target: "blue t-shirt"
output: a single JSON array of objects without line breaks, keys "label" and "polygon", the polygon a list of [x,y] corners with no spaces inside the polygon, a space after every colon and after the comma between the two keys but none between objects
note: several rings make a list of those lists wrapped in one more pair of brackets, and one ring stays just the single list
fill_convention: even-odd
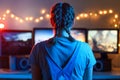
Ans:
[{"label": "blue t-shirt", "polygon": [[53,61],[58,67],[64,68],[69,61],[72,56],[73,53],[74,55],[74,50],[76,49],[76,45],[79,44],[79,47],[78,54],[75,61],[75,65],[71,76],[72,76],[72,80],[82,80],[84,73],[85,69],[88,68],[93,67],[93,66],[96,62],[95,58],[92,51],[90,47],[87,43],[83,42],[77,41],[72,42],[66,38],[56,38],[57,40],[56,44],[52,45],[47,41],[41,42],[35,45],[32,50],[30,56],[30,63],[40,67],[42,76],[43,78],[43,80],[52,80],[51,75],[51,73],[49,65],[46,56],[47,58],[48,54]]}]

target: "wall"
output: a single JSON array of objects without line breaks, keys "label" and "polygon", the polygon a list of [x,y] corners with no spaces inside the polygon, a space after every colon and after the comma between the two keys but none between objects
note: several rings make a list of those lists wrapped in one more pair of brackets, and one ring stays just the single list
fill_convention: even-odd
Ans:
[{"label": "wall", "polygon": [[[10,9],[12,14],[15,14],[16,17],[13,19],[13,17],[11,20],[10,16],[6,16],[6,20],[4,21],[0,20],[0,22],[4,22],[6,26],[4,27],[7,29],[28,29],[32,30],[35,27],[51,27],[51,25],[50,25],[48,20],[44,20],[39,22],[40,23],[34,23],[34,20],[33,22],[29,21],[25,21],[24,23],[20,23],[18,19],[17,21],[15,18],[17,17],[20,18],[25,19],[27,17],[31,17],[31,16],[35,18],[39,18],[40,16],[44,16],[40,14],[40,10],[42,9],[46,9],[46,12],[49,13],[50,7],[57,2],[61,2],[61,0],[34,0],[36,1],[32,0],[19,0],[21,1],[17,0],[0,0],[0,16],[2,19],[4,12],[8,9]],[[64,0],[62,1],[70,3],[73,6],[75,10],[76,16],[83,12],[98,12],[100,10],[104,10],[113,9],[115,13],[119,13],[120,11],[120,6],[119,8],[120,1],[118,0],[97,0],[99,1],[93,0],[76,0],[78,1],[72,0]],[[74,27],[78,27],[82,28],[80,27],[87,28],[94,28],[98,27],[101,28],[112,27],[111,23],[110,25],[109,23],[108,25],[110,18],[112,18],[114,14],[112,14],[111,17],[103,18],[102,16],[102,18],[98,20],[94,20],[90,18],[88,22],[81,20],[83,21],[76,21]],[[92,22],[93,24],[90,23]]]}]

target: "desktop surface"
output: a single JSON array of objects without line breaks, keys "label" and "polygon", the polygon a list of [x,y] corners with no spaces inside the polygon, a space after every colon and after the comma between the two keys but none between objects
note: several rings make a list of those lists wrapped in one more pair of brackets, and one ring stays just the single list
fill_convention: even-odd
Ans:
[{"label": "desktop surface", "polygon": [[[20,80],[26,79],[24,80],[28,79],[26,80],[31,80],[32,78],[31,72],[29,71],[13,71],[5,69],[0,69],[0,80],[3,79],[22,79]],[[106,79],[111,80],[120,80],[120,71],[118,70],[114,71],[106,72],[93,72],[93,80],[108,80]]]}]

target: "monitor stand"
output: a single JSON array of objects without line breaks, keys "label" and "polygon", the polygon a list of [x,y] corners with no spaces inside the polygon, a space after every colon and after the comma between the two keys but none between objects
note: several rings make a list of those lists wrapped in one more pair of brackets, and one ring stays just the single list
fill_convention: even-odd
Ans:
[{"label": "monitor stand", "polygon": [[102,60],[107,59],[108,59],[108,57],[107,53],[100,53],[100,57],[101,55],[100,59],[104,59]]}]

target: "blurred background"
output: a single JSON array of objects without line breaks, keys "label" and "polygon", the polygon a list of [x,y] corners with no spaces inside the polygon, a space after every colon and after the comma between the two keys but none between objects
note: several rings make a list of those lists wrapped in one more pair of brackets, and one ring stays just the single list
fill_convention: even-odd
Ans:
[{"label": "blurred background", "polygon": [[57,2],[62,2],[62,1],[70,3],[74,8],[75,10],[76,16],[76,20],[74,26],[74,27],[85,28],[111,28],[118,27],[118,24],[120,24],[119,20],[120,8],[119,6],[120,2],[119,0],[97,0],[99,1],[93,0],[43,0],[45,1],[41,0],[0,0],[0,22],[3,22],[5,25],[5,29],[22,29],[31,30],[35,27],[51,27],[50,23],[49,22],[49,17],[50,7]]}]

